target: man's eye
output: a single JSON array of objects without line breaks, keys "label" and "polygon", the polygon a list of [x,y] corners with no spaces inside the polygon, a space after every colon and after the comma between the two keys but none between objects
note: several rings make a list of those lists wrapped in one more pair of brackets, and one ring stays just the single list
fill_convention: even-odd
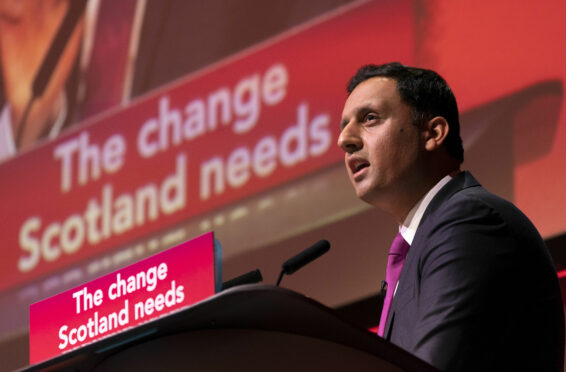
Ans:
[{"label": "man's eye", "polygon": [[374,121],[378,119],[377,115],[373,114],[367,114],[365,118],[366,123],[367,122],[370,121]]}]

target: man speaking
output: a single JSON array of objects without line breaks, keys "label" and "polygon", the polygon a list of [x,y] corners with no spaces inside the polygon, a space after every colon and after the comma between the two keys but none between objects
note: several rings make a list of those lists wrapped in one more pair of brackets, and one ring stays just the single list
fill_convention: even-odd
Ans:
[{"label": "man speaking", "polygon": [[361,67],[349,82],[347,99],[343,111],[338,145],[345,151],[345,164],[351,182],[359,198],[391,215],[399,225],[399,232],[390,249],[386,274],[387,289],[379,327],[381,336],[444,371],[563,371],[564,355],[564,315],[557,275],[542,238],[527,217],[512,204],[486,191],[469,172],[461,171],[463,149],[459,131],[459,115],[454,95],[444,79],[432,71],[392,63],[378,66],[372,65]]}]

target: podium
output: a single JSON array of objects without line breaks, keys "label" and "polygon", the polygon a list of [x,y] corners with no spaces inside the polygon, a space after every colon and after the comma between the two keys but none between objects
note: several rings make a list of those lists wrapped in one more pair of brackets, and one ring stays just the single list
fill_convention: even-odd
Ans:
[{"label": "podium", "polygon": [[261,371],[366,370],[390,372],[405,371],[438,371],[421,360],[370,332],[356,327],[341,319],[336,312],[315,301],[295,292],[271,286],[254,284],[231,288],[183,310],[93,343],[50,360],[28,367],[23,371],[91,371],[95,372],[118,371]]}]

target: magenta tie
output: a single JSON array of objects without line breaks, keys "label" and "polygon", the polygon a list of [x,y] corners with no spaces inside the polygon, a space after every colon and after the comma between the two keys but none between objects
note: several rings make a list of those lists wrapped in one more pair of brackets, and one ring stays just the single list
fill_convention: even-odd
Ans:
[{"label": "magenta tie", "polygon": [[385,330],[385,325],[392,301],[397,283],[399,279],[406,255],[410,246],[404,239],[400,232],[395,238],[390,249],[386,271],[386,275],[387,289],[380,320],[378,333],[382,338]]}]

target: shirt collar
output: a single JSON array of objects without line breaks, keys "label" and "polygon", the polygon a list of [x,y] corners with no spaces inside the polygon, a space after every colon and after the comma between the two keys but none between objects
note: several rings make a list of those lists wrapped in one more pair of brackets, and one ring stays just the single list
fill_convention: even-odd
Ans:
[{"label": "shirt collar", "polygon": [[445,175],[435,186],[431,188],[425,196],[416,203],[410,211],[403,223],[399,228],[399,231],[405,240],[411,245],[412,243],[418,227],[426,209],[434,197],[440,190],[445,185],[453,178],[451,175]]}]

